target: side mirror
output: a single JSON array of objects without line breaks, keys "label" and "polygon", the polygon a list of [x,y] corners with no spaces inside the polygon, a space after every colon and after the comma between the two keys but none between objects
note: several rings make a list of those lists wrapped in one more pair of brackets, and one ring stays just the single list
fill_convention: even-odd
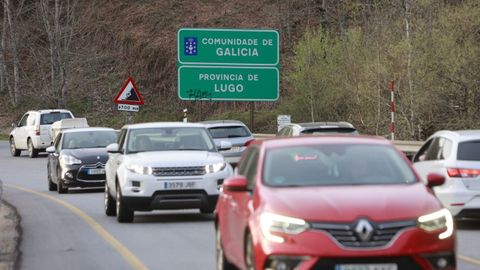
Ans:
[{"label": "side mirror", "polygon": [[427,186],[431,188],[435,187],[436,186],[440,186],[444,184],[445,182],[445,178],[443,175],[435,173],[431,173],[427,175]]},{"label": "side mirror", "polygon": [[46,152],[50,154],[51,154],[55,153],[56,150],[54,146],[49,146],[51,147],[46,148]]},{"label": "side mirror", "polygon": [[117,143],[113,143],[109,145],[106,148],[107,152],[110,153],[119,153],[119,145]]},{"label": "side mirror", "polygon": [[219,151],[224,151],[229,150],[233,147],[232,146],[231,142],[227,141],[220,141],[219,145],[217,142],[216,146]]},{"label": "side mirror", "polygon": [[240,192],[248,191],[248,183],[247,179],[243,176],[233,176],[235,177],[227,178],[223,183],[223,189],[227,191]]},{"label": "side mirror", "polygon": [[12,125],[11,123],[12,128],[16,128],[18,126],[16,122],[12,122]]}]

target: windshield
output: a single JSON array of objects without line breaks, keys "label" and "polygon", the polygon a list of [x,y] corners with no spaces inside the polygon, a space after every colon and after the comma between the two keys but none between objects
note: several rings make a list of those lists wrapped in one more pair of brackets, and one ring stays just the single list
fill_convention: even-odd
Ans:
[{"label": "windshield", "polygon": [[43,125],[49,125],[55,122],[63,119],[72,118],[71,114],[66,112],[61,112],[63,113],[57,112],[51,112],[53,113],[42,114],[40,120],[40,124]]},{"label": "windshield", "polygon": [[63,137],[62,149],[67,149],[90,148],[100,148],[105,147],[110,144],[116,142],[117,138],[117,133],[113,130],[107,130],[105,131],[91,131],[73,132],[65,133]]},{"label": "windshield", "polygon": [[411,183],[417,181],[414,174],[406,162],[392,147],[383,145],[337,144],[316,145],[287,147],[269,150],[266,154],[264,169],[264,182],[271,186],[306,186],[329,185],[358,185]]},{"label": "windshield", "polygon": [[301,131],[301,134],[311,134],[315,135],[320,134],[358,134],[358,132],[353,128],[346,128],[334,127],[330,127],[328,128],[318,128],[308,129]]},{"label": "windshield", "polygon": [[214,144],[205,128],[195,127],[170,127],[168,128],[156,128],[134,129],[130,131],[126,147],[127,153],[133,153],[151,151],[179,151],[183,150],[204,151],[217,151]]},{"label": "windshield", "polygon": [[209,128],[210,133],[211,135],[214,139],[225,138],[246,137],[252,136],[250,134],[250,133],[245,127],[241,126],[224,126],[226,127],[221,127]]}]

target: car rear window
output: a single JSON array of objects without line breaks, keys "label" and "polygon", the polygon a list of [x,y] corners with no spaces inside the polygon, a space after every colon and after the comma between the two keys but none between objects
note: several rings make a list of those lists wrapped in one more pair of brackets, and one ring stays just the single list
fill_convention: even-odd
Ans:
[{"label": "car rear window", "polygon": [[223,127],[219,127],[209,128],[210,133],[211,135],[214,139],[223,138],[247,137],[251,136],[250,132],[245,128],[246,127],[241,126],[227,126]]},{"label": "car rear window", "polygon": [[49,125],[54,123],[55,122],[63,119],[72,118],[71,114],[66,112],[54,112],[50,113],[42,114],[40,118],[40,124],[43,125]]},{"label": "car rear window", "polygon": [[459,143],[458,147],[457,156],[457,160],[474,161],[480,161],[480,140],[478,141],[468,141]]},{"label": "car rear window", "polygon": [[413,171],[404,159],[393,147],[384,145],[346,144],[319,144],[315,145],[285,147],[268,150],[266,154],[264,169],[264,183],[270,186],[311,186],[334,185],[367,185],[400,184],[412,183],[417,181]]},{"label": "car rear window", "polygon": [[352,128],[333,127],[329,127],[327,128],[320,128],[308,129],[301,131],[301,134],[314,134],[312,135],[319,134],[336,134],[340,133],[345,134],[358,134],[357,130]]}]

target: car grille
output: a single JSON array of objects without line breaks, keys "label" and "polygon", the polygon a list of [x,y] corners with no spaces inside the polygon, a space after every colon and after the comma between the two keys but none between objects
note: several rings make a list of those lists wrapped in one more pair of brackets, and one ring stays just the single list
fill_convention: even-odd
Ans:
[{"label": "car grille", "polygon": [[102,162],[98,162],[95,164],[87,164],[81,167],[78,171],[77,176],[77,180],[86,182],[91,181],[98,181],[105,180],[106,177],[105,174],[100,174],[92,175],[88,174],[88,170],[91,169],[98,169],[105,168],[105,164],[101,163]]},{"label": "car grille", "polygon": [[421,270],[420,266],[410,257],[371,257],[369,258],[329,258],[321,259],[310,269],[315,270],[334,270],[339,268],[335,267],[338,265],[345,264],[389,264],[393,263],[397,265],[397,270]]},{"label": "car grille", "polygon": [[416,221],[412,220],[410,221],[402,221],[378,223],[369,222],[371,225],[373,230],[371,236],[368,240],[361,239],[355,229],[357,223],[323,223],[311,222],[310,227],[315,230],[321,230],[326,232],[331,235],[334,239],[344,247],[361,248],[371,248],[382,247],[388,244],[395,236],[398,232],[406,228],[416,226]]},{"label": "car grille", "polygon": [[206,173],[205,168],[205,166],[193,166],[191,167],[154,167],[152,171],[154,176],[200,176],[205,174]]}]

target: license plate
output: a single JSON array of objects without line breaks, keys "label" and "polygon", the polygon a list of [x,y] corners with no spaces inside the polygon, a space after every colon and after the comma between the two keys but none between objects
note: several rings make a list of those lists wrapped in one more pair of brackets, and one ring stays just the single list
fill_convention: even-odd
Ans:
[{"label": "license plate", "polygon": [[88,174],[91,175],[105,174],[105,169],[101,168],[96,168],[98,169],[88,169]]},{"label": "license plate", "polygon": [[337,265],[335,266],[335,270],[396,270],[398,269],[396,264],[340,264],[342,265]]},{"label": "license plate", "polygon": [[164,182],[164,189],[194,189],[195,187],[195,182],[191,181],[178,181],[176,182]]}]

